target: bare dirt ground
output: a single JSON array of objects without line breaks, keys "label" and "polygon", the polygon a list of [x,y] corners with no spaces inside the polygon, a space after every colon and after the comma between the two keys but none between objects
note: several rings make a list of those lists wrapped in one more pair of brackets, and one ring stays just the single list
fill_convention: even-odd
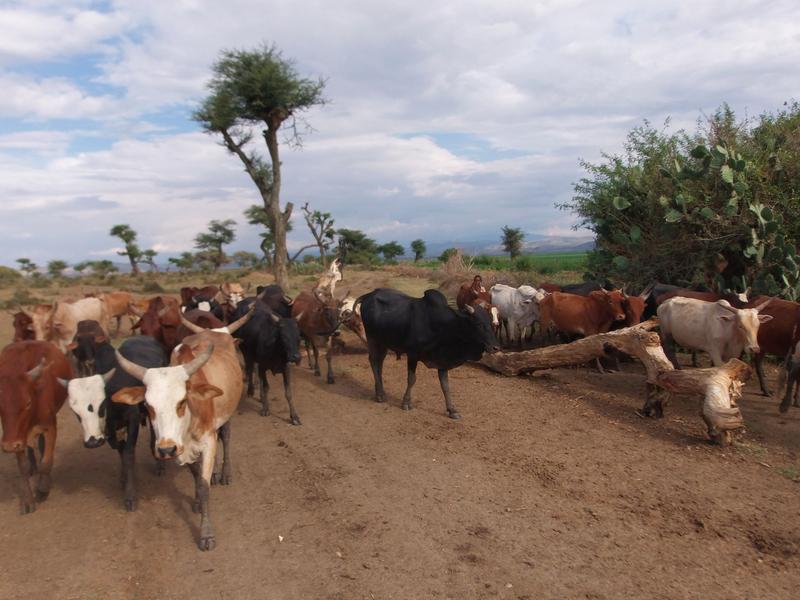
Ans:
[{"label": "bare dirt ground", "polygon": [[139,510],[125,513],[118,484],[119,460],[107,447],[85,450],[68,407],[62,409],[51,496],[33,515],[18,515],[16,464],[10,456],[0,456],[0,598],[278,598],[282,599],[573,598],[796,598],[800,583],[800,408],[779,416],[776,400],[760,397],[753,382],[741,403],[748,428],[730,449],[708,445],[696,399],[677,397],[660,421],[639,418],[645,378],[638,363],[623,364],[623,372],[600,375],[586,368],[560,369],[509,379],[469,365],[451,372],[451,384],[462,421],[447,419],[435,372],[420,368],[413,411],[398,408],[405,383],[405,361],[386,360],[387,404],[372,402],[372,379],[366,355],[348,335],[348,352],[336,358],[337,383],[329,386],[303,366],[296,368],[295,398],[303,426],[291,427],[280,381],[270,376],[272,417],[259,417],[255,401],[244,402],[232,423],[234,483],[211,489],[211,514],[219,544],[210,554],[196,550],[199,518],[191,512],[192,477],[174,464],[159,478],[142,439],[138,454]]}]

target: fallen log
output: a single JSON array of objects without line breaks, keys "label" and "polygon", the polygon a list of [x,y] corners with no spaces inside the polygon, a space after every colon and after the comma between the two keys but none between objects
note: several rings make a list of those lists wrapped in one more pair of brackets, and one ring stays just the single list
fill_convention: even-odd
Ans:
[{"label": "fallen log", "polygon": [[544,369],[581,364],[610,354],[613,349],[638,358],[645,365],[647,386],[645,403],[642,411],[644,415],[659,418],[663,416],[663,408],[674,393],[702,396],[701,413],[712,440],[722,445],[730,442],[731,432],[744,426],[741,413],[736,404],[736,399],[740,398],[742,386],[751,374],[750,366],[737,359],[732,359],[720,367],[703,369],[675,370],[663,351],[658,334],[650,330],[658,325],[655,319],[631,327],[586,337],[570,343],[511,353],[485,354],[480,362],[489,369],[508,376]]}]

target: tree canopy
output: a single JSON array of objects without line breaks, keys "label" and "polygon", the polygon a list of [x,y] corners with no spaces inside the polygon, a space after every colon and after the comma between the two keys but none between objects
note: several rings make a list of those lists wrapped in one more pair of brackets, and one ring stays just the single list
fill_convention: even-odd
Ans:
[{"label": "tree canopy", "polygon": [[414,261],[417,262],[423,258],[424,258],[427,248],[425,242],[421,239],[416,239],[411,242],[411,249],[414,253]]},{"label": "tree canopy", "polygon": [[512,228],[508,226],[504,226],[501,231],[502,233],[501,242],[505,251],[509,253],[511,259],[516,258],[520,254],[522,247],[522,242],[524,238],[524,234],[520,228]]},{"label": "tree canopy", "polygon": [[[301,133],[298,128],[298,119],[303,112],[326,101],[322,94],[325,84],[324,79],[310,79],[301,77],[292,60],[285,58],[275,46],[263,45],[255,50],[224,50],[212,68],[213,74],[208,86],[209,93],[193,116],[207,133],[221,135],[228,151],[239,158],[261,195],[264,208],[269,214],[269,220],[266,224],[272,234],[273,268],[277,284],[288,288],[287,253],[286,236],[293,208],[292,202],[281,208],[280,203],[281,177],[281,162],[279,156],[278,131],[283,127],[288,133],[288,142],[301,145]],[[269,163],[250,144],[254,138],[253,127],[265,128],[261,132],[268,151]]]},{"label": "tree canopy", "polygon": [[199,250],[205,260],[209,261],[213,266],[214,270],[218,270],[220,266],[229,261],[222,247],[233,242],[236,238],[233,226],[236,224],[234,220],[227,219],[223,221],[213,220],[208,224],[208,231],[203,233],[198,234],[195,238],[195,247]]},{"label": "tree canopy", "polygon": [[702,285],[721,291],[741,291],[751,286],[755,292],[797,299],[800,274],[796,242],[800,228],[800,104],[796,101],[778,112],[740,121],[726,104],[691,132],[656,129],[647,122],[629,132],[623,154],[605,155],[599,164],[583,163],[586,174],[576,185],[573,200],[561,206],[579,215],[581,225],[597,234],[597,246],[588,259],[591,278],[610,279],[643,286],[653,280],[684,285]]}]

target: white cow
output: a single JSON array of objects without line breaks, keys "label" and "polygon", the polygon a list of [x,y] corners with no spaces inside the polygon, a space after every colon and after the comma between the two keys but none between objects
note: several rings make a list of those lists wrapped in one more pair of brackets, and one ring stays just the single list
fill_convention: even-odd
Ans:
[{"label": "white cow", "polygon": [[492,304],[498,309],[501,321],[505,326],[507,343],[511,343],[515,339],[521,346],[521,335],[526,327],[532,327],[539,318],[539,302],[548,294],[543,290],[526,285],[516,288],[502,284],[495,284],[490,290]]},{"label": "white cow", "polygon": [[657,312],[660,326],[662,341],[668,356],[674,365],[679,367],[674,352],[673,341],[686,348],[706,351],[715,366],[720,366],[732,358],[738,358],[744,349],[756,355],[759,351],[757,337],[760,324],[771,320],[772,316],[759,314],[759,310],[763,309],[772,299],[750,309],[735,309],[724,299],[713,303],[691,298],[673,297],[660,305]]}]

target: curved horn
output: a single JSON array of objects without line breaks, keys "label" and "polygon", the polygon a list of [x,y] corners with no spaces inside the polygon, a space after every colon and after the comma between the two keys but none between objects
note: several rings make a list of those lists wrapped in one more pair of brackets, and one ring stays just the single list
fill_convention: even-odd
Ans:
[{"label": "curved horn", "polygon": [[127,359],[117,350],[115,350],[115,356],[120,367],[127,373],[133,377],[141,381],[144,377],[148,369]]},{"label": "curved horn", "polygon": [[654,283],[650,283],[639,295],[639,297],[643,299],[647,299],[650,295],[655,285]]},{"label": "curved horn", "polygon": [[116,368],[112,368],[104,374],[102,374],[102,376],[104,383],[108,383],[114,375],[116,371]]},{"label": "curved horn", "polygon": [[249,321],[253,314],[255,310],[256,303],[253,302],[250,307],[246,314],[232,323],[227,326],[228,332],[232,334]]},{"label": "curved horn", "polygon": [[163,318],[167,313],[171,307],[170,305],[167,305],[158,311],[157,315],[159,319]]},{"label": "curved horn", "polygon": [[65,389],[68,388],[69,380],[67,379],[57,378],[58,383],[64,387]]},{"label": "curved horn", "polygon": [[181,323],[188,329],[194,333],[200,333],[206,331],[206,329],[200,326],[193,323],[184,317],[182,313],[180,315]]},{"label": "curved horn", "polygon": [[471,305],[467,304],[464,307],[464,311],[470,314],[474,314],[475,312],[475,310]]},{"label": "curved horn", "polygon": [[770,304],[774,299],[773,297],[769,297],[766,301],[762,303],[755,307],[754,307],[756,311],[760,311]]},{"label": "curved horn", "polygon": [[288,306],[292,306],[294,303],[294,299],[290,298],[288,295],[284,295],[284,301],[287,302]]},{"label": "curved horn", "polygon": [[280,317],[273,312],[270,311],[270,316],[273,321],[273,322],[277,323],[280,322]]},{"label": "curved horn", "polygon": [[46,359],[42,358],[38,365],[26,372],[26,374],[30,381],[35,382],[41,375],[46,365]]},{"label": "curved horn", "polygon": [[188,376],[192,376],[196,372],[209,360],[214,350],[214,343],[209,343],[206,349],[189,362],[182,365]]},{"label": "curved horn", "polygon": [[298,321],[302,318],[305,313],[305,311],[301,312],[298,315],[294,316],[294,319]]},{"label": "curved horn", "polygon": [[718,301],[718,305],[723,308],[735,314],[737,314],[739,310],[733,307],[726,301]]}]

